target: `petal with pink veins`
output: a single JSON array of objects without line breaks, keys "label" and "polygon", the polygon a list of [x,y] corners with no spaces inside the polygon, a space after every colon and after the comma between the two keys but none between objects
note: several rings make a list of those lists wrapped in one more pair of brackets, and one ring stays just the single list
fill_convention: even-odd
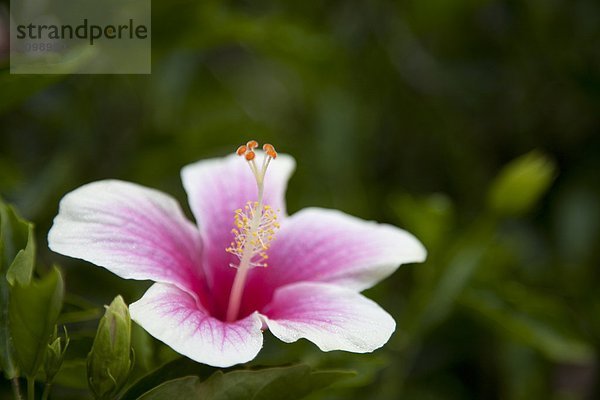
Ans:
[{"label": "petal with pink veins", "polygon": [[288,343],[304,338],[316,344],[322,351],[341,350],[359,353],[370,352],[384,345],[395,330],[395,322],[391,316],[373,301],[352,290],[329,284],[321,283],[302,282],[280,288],[276,291],[272,302],[262,313],[269,330],[279,339]]},{"label": "petal with pink veins", "polygon": [[202,245],[198,229],[185,217],[175,199],[161,192],[131,183],[114,180],[105,180],[85,185],[68,194],[61,200],[58,214],[48,236],[49,247],[54,251],[69,256],[82,259],[103,267],[124,278],[143,280],[147,279],[172,284],[196,294],[204,293],[201,264]]},{"label": "petal with pink veins", "polygon": [[247,285],[244,312],[248,312],[249,308],[260,307],[269,302],[274,290],[290,283],[305,281],[316,281],[332,283],[359,291],[371,287],[394,272],[401,264],[421,262],[426,258],[426,251],[422,244],[411,234],[393,226],[360,219],[335,210],[315,208],[306,208],[289,217],[283,221],[268,253],[267,268],[256,268],[252,270]]},{"label": "petal with pink veins", "polygon": [[227,323],[214,318],[188,294],[172,285],[157,283],[150,287],[141,299],[130,305],[131,318],[150,334],[163,342],[179,353],[195,361],[217,367],[227,367],[252,360],[261,349],[263,341],[261,328],[262,322],[258,314],[252,314],[243,319],[231,323]]}]

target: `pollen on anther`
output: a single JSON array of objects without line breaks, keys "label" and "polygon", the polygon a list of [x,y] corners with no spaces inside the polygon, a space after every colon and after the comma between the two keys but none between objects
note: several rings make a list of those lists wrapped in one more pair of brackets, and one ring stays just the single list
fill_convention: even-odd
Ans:
[{"label": "pollen on anther", "polygon": [[245,159],[248,161],[252,161],[255,157],[255,153],[252,151],[248,151],[245,155]]},{"label": "pollen on anther", "polygon": [[256,140],[251,140],[247,142],[246,146],[247,146],[249,150],[253,150],[258,147],[259,144],[258,143]]},{"label": "pollen on anther", "polygon": [[275,159],[277,157],[277,153],[275,150],[274,146],[268,143],[267,143],[263,145],[263,149],[269,158]]},{"label": "pollen on anther", "polygon": [[240,145],[236,151],[236,154],[239,156],[241,156],[245,154],[247,150],[247,146],[245,145]]},{"label": "pollen on anther", "polygon": [[275,230],[278,224],[275,220],[276,214],[275,210],[269,205],[262,205],[257,202],[248,202],[243,209],[235,209],[234,220],[235,227],[230,231],[234,235],[234,239],[230,246],[225,249],[228,253],[235,255],[241,262],[245,256],[249,267],[266,267],[265,261],[268,257],[266,252],[269,250],[271,242],[274,240]]}]

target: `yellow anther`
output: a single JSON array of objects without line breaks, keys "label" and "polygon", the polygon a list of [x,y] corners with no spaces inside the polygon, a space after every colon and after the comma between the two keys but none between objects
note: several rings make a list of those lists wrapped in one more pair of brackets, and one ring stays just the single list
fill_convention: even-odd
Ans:
[{"label": "yellow anther", "polygon": [[258,202],[248,202],[243,209],[236,209],[234,217],[234,223],[235,227],[230,231],[234,236],[234,240],[226,251],[237,256],[241,261],[246,251],[249,256],[249,266],[265,266],[256,260],[268,258],[266,252],[270,247],[270,243],[274,238],[275,230],[278,224],[275,221],[277,215],[271,206],[267,205],[263,206]]}]

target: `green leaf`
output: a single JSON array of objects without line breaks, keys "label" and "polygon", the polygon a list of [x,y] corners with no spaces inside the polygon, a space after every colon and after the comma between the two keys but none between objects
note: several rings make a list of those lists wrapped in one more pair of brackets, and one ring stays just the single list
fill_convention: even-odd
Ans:
[{"label": "green leaf", "polygon": [[218,371],[202,383],[198,377],[187,377],[165,382],[138,398],[142,400],[149,400],[169,398],[215,400],[294,400],[301,399],[311,393],[331,385],[339,380],[353,375],[355,373],[348,371],[312,371],[308,365],[297,365],[282,367],[267,368],[256,370],[237,370],[225,373]]},{"label": "green leaf", "polygon": [[289,400],[300,399],[313,392],[331,385],[336,381],[354,375],[352,371],[312,371],[308,365],[297,365],[295,366],[268,368],[254,371],[240,370],[227,373],[217,372],[199,386],[200,398],[215,400],[227,400],[252,398],[254,400]]},{"label": "green leaf", "polygon": [[14,209],[14,208],[5,204],[0,198],[0,272],[6,272],[14,261],[20,251],[26,249],[32,228],[31,224],[22,219]]},{"label": "green leaf", "polygon": [[494,323],[494,329],[498,328],[500,332],[518,342],[537,350],[553,361],[571,363],[587,362],[593,359],[594,355],[593,347],[578,337],[575,332],[565,330],[552,321],[510,305],[501,297],[490,291],[470,289],[461,296],[461,303]]},{"label": "green leaf", "polygon": [[60,324],[68,324],[96,320],[102,315],[102,309],[98,308],[89,309],[78,311],[65,312],[60,315],[58,322]]},{"label": "green leaf", "polygon": [[15,285],[15,283],[25,286],[29,284],[31,280],[35,263],[35,254],[36,248],[33,224],[29,223],[28,226],[28,240],[25,249],[20,249],[11,265],[9,267],[6,276],[6,278],[11,285]]},{"label": "green leaf", "polygon": [[200,376],[204,380],[217,370],[207,365],[197,363],[187,358],[179,358],[165,364],[141,378],[132,385],[127,390],[121,398],[121,400],[134,400],[150,390],[166,381],[190,375]]},{"label": "green leaf", "polygon": [[200,379],[195,376],[186,376],[188,377],[179,378],[165,382],[138,398],[141,400],[150,400],[173,399],[183,400],[188,399],[200,399],[198,392],[198,387],[200,383]]},{"label": "green leaf", "polygon": [[22,286],[18,283],[10,289],[11,300],[9,305],[10,331],[13,341],[17,360],[23,372],[29,377],[35,377],[43,361],[49,339],[52,333],[62,306],[64,291],[64,284],[59,270],[55,266],[44,278],[38,281],[32,281],[28,286]]},{"label": "green leaf", "polygon": [[68,333],[67,328],[63,326],[64,336],[59,336],[57,327],[55,325],[54,331],[50,338],[50,341],[47,346],[44,367],[45,375],[47,383],[52,383],[56,375],[60,370],[64,361],[66,351],[70,343],[70,339]]},{"label": "green leaf", "polygon": [[[0,198],[0,368],[8,379],[16,377],[18,373],[14,359],[14,348],[11,338],[9,327],[9,316],[10,288],[7,275],[10,270],[11,281],[25,282],[30,280],[33,266],[33,260],[28,260],[29,256],[33,257],[34,249],[33,240],[30,245],[28,240],[32,235],[33,228],[31,224],[21,219],[13,208],[7,205]],[[14,259],[19,254],[23,254],[18,261]],[[28,250],[24,251],[28,246]]]},{"label": "green leaf", "polygon": [[488,194],[488,202],[491,209],[501,215],[517,215],[522,214],[530,210],[547,190],[550,186],[556,174],[556,165],[552,160],[543,154],[537,151],[533,151],[514,160],[505,166],[493,183]]},{"label": "green leaf", "polygon": [[9,291],[10,291],[8,282],[4,276],[0,274],[0,370],[4,371],[5,379],[11,379],[19,375],[14,360],[14,347],[11,338],[9,328],[9,314],[8,310],[9,298]]}]

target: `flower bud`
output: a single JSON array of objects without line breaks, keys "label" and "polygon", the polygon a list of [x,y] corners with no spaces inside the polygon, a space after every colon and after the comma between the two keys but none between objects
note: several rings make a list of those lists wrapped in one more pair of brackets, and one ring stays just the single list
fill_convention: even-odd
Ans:
[{"label": "flower bud", "polygon": [[531,209],[543,195],[550,186],[555,178],[557,169],[554,161],[544,154],[537,151],[533,151],[514,160],[505,166],[493,183],[488,194],[488,201],[490,208],[500,215],[505,216],[511,216],[523,214]]},{"label": "flower bud", "polygon": [[64,358],[67,349],[70,341],[66,327],[64,327],[64,338],[57,335],[57,327],[55,326],[52,336],[50,338],[48,346],[47,344],[46,355],[44,365],[46,376],[46,382],[51,383],[54,379],[54,378],[61,368]]},{"label": "flower bud", "polygon": [[117,296],[106,310],[105,314],[100,321],[91,351],[87,357],[88,380],[89,387],[97,399],[112,399],[118,394],[125,384],[132,367],[131,334],[131,323],[129,311],[121,296]]}]

